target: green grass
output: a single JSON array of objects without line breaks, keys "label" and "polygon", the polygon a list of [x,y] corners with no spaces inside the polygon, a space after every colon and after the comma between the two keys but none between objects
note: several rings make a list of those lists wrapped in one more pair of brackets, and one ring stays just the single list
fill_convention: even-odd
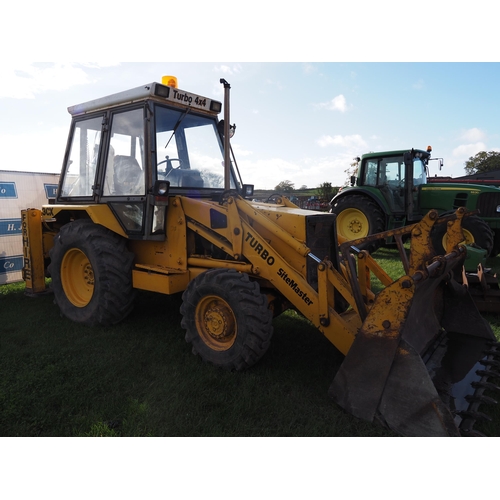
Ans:
[{"label": "green grass", "polygon": [[338,408],[328,397],[327,390],[342,359],[334,347],[305,320],[293,313],[283,315],[275,321],[275,333],[271,347],[262,361],[246,373],[233,373],[214,368],[192,355],[180,325],[180,296],[169,297],[145,292],[138,294],[135,310],[127,320],[115,327],[90,328],[75,324],[61,317],[50,295],[33,298],[25,297],[23,284],[1,286],[0,304],[3,330],[0,339],[0,435],[7,436],[321,436],[391,435],[386,430],[355,419]]},{"label": "green grass", "polygon": [[[206,364],[192,354],[180,326],[180,295],[170,297],[144,292],[139,293],[133,314],[118,326],[90,328],[75,324],[61,317],[50,294],[34,298],[24,296],[24,283],[0,286],[0,436],[393,436],[390,432],[379,426],[361,421],[347,414],[331,401],[327,392],[343,357],[310,323],[292,311],[275,318],[273,339],[269,351],[257,365],[243,373],[227,372]],[[382,249],[375,256],[391,274],[399,272],[394,252]],[[500,327],[497,317],[487,317],[496,329]],[[500,430],[492,427],[489,435],[500,435]]]}]

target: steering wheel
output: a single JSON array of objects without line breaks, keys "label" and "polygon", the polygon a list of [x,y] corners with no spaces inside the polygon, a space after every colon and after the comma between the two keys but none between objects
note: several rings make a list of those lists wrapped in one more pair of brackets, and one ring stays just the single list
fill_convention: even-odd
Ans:
[{"label": "steering wheel", "polygon": [[[176,170],[181,168],[182,164],[182,160],[178,158],[170,158],[167,156],[165,160],[162,161],[157,164],[157,169],[161,164],[166,163],[167,165],[165,171],[165,175],[167,176],[172,170]],[[175,161],[179,162],[179,163],[178,167],[173,167],[171,163],[171,162]]]}]

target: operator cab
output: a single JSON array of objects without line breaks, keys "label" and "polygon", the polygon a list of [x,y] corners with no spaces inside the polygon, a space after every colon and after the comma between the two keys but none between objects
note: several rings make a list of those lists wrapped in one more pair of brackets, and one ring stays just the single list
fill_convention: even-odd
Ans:
[{"label": "operator cab", "polygon": [[[158,194],[169,195],[181,194],[193,197],[206,197],[220,199],[225,190],[224,143],[218,118],[223,106],[220,102],[177,89],[176,82],[170,78],[168,85],[154,83],[68,108],[73,117],[56,202],[60,204],[107,204],[114,213],[128,236],[137,239],[156,239],[155,235],[164,235],[164,222],[167,202],[156,204]],[[229,187],[239,193],[247,195],[238,173],[233,156],[229,171]]]},{"label": "operator cab", "polygon": [[[361,170],[362,178],[358,180],[358,185],[374,187],[382,193],[392,213],[408,214],[409,210],[418,205],[418,198],[419,186],[427,183],[428,169],[427,165],[431,150],[429,147],[427,152],[414,150],[410,160],[405,160],[405,151],[383,154],[363,155]],[[406,181],[411,178],[411,182]]]}]

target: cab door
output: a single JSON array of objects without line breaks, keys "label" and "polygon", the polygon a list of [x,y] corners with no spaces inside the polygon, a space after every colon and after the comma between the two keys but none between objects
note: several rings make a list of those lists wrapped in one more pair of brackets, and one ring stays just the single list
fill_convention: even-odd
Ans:
[{"label": "cab door", "polygon": [[102,174],[100,178],[100,201],[107,203],[113,211],[127,235],[132,238],[142,239],[145,235],[147,208],[146,203],[149,178],[146,157],[145,109],[141,107],[120,109],[110,113],[108,141],[102,164]]},{"label": "cab door", "polygon": [[422,216],[419,203],[421,186],[427,183],[427,168],[423,161],[419,158],[412,155],[410,151],[404,155],[404,161],[406,173],[406,177],[411,181],[407,183],[405,191],[406,193],[407,215],[408,221],[413,221],[420,220]]},{"label": "cab door", "polygon": [[376,187],[382,195],[387,203],[390,213],[400,215],[405,213],[405,170],[402,156],[387,157],[375,158],[366,160],[364,185]]}]

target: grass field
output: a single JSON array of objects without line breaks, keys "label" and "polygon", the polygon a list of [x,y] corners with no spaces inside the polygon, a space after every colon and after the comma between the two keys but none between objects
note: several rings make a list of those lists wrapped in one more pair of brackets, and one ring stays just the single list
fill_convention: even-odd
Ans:
[{"label": "grass field", "polygon": [[[393,436],[391,432],[348,415],[333,403],[326,393],[343,357],[315,328],[295,312],[288,312],[275,319],[273,340],[269,351],[255,367],[244,373],[231,373],[214,368],[192,355],[180,325],[180,296],[169,297],[145,292],[139,292],[133,314],[118,326],[103,328],[88,328],[61,318],[50,294],[34,298],[24,296],[24,283],[0,286],[1,331],[0,338],[0,435],[5,436]],[[375,256],[392,273],[400,272],[393,252],[381,249]],[[495,317],[487,317],[497,334],[500,324]],[[489,435],[500,435],[500,428],[489,425]]]}]

